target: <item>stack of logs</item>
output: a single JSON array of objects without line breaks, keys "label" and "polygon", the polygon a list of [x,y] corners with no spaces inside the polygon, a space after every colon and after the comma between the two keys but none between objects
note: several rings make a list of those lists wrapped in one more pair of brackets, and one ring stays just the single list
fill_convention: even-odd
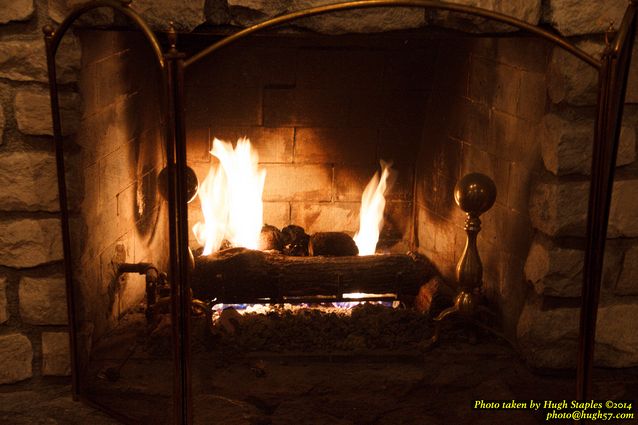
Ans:
[{"label": "stack of logs", "polygon": [[322,232],[309,236],[302,227],[290,225],[280,231],[272,226],[264,226],[261,236],[261,250],[252,250],[244,248],[228,248],[206,256],[196,256],[194,268],[191,275],[191,287],[195,298],[223,303],[261,303],[338,301],[343,299],[343,294],[357,293],[374,294],[392,294],[399,299],[414,299],[422,285],[436,275],[436,270],[428,259],[416,253],[359,256],[357,247],[350,235],[340,232]]}]

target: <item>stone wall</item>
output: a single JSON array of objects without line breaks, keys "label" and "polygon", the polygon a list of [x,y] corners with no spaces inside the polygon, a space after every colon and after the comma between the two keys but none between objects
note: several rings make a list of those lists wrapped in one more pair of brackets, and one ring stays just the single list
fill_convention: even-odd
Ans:
[{"label": "stone wall", "polygon": [[[50,21],[47,1],[17,0],[0,4],[0,280],[0,383],[9,383],[29,379],[35,383],[40,382],[40,376],[66,375],[70,373],[65,289],[64,285],[57,185],[43,37],[40,28]],[[60,78],[66,129],[72,132],[77,100],[75,93],[80,56],[76,39],[65,40],[60,52]]]},{"label": "stone wall", "polygon": [[[550,55],[548,78],[548,108],[539,128],[540,151],[543,164],[531,187],[529,211],[535,234],[524,267],[525,278],[533,289],[525,304],[518,326],[518,340],[530,363],[539,367],[570,367],[574,365],[577,343],[579,308],[578,298],[581,290],[584,253],[584,239],[588,197],[596,98],[596,72],[558,49],[554,49]],[[606,366],[635,366],[638,362],[638,336],[626,330],[638,327],[638,286],[634,274],[638,236],[635,213],[638,178],[636,163],[636,127],[638,115],[637,100],[638,62],[635,49],[622,126],[610,215],[597,330],[596,363]],[[580,35],[577,45],[592,54],[600,55],[604,45],[601,35],[590,34],[592,21],[564,23],[563,31],[571,35]]]},{"label": "stone wall", "polygon": [[[155,146],[161,139],[162,120],[158,118],[157,82],[148,71],[148,52],[135,46],[135,38],[127,35],[98,38],[85,33],[81,52],[79,39],[72,31],[63,41],[58,53],[58,65],[63,131],[70,154],[67,159],[70,203],[73,218],[74,258],[78,281],[89,277],[90,285],[82,285],[93,299],[79,303],[84,335],[96,338],[110,326],[120,313],[140,300],[143,295],[143,278],[134,276],[115,280],[114,261],[149,261],[163,264],[166,254],[163,228],[156,225],[165,221],[156,192],[156,176],[164,159],[161,148]],[[0,384],[27,380],[37,386],[46,376],[70,375],[66,304],[56,171],[42,27],[59,21],[69,11],[65,1],[19,0],[0,4],[0,254]],[[93,233],[91,239],[86,237],[89,224]],[[96,14],[89,23],[104,15]],[[149,211],[140,211],[142,203]],[[87,226],[86,216],[93,217]]]},{"label": "stone wall", "polygon": [[[36,386],[47,375],[68,374],[68,348],[64,310],[62,258],[44,50],[40,28],[46,24],[59,22],[79,0],[13,0],[0,4],[0,229],[0,384],[30,379]],[[537,295],[526,304],[517,332],[531,362],[536,365],[561,366],[574,357],[575,326],[567,325],[577,320],[573,297],[576,293],[582,244],[577,233],[582,227],[582,209],[587,167],[585,129],[590,128],[596,80],[580,65],[562,57],[559,50],[550,53],[549,104],[546,117],[542,119],[543,136],[539,136],[543,163],[531,196],[530,218],[537,231],[529,256],[526,276]],[[635,179],[633,146],[635,113],[632,105],[627,111],[617,190],[614,196],[610,249],[600,320],[601,362],[611,365],[636,364],[636,358],[617,356],[610,360],[605,353],[637,353],[634,326],[615,329],[621,316],[636,321],[636,266],[638,257],[631,217]],[[464,0],[467,4],[477,4],[521,17],[532,23],[544,22],[577,41],[585,50],[600,51],[603,32],[611,21],[620,22],[626,1],[583,1],[559,0],[500,2]],[[171,19],[180,30],[190,30],[203,23],[244,25],[284,11],[318,4],[322,1],[196,0],[136,0],[133,7],[142,12],[155,29],[165,29]],[[353,12],[341,14],[327,20],[313,19],[301,25],[322,32],[363,31],[420,27],[429,23],[494,30],[481,21],[452,19],[447,14],[392,12],[365,13]],[[62,95],[66,132],[73,133],[78,114],[76,91],[80,57],[77,40],[69,39],[60,52],[58,74],[62,83]],[[97,13],[83,23],[109,23],[113,18],[111,13]],[[636,78],[631,76],[629,103],[636,102]],[[565,341],[560,356],[554,356],[557,342]],[[550,216],[534,215],[534,211],[548,211]],[[546,341],[545,348],[537,349],[537,341]],[[509,179],[517,172],[510,163]],[[558,145],[545,141],[558,138]],[[280,137],[290,141],[284,130]],[[548,208],[536,208],[540,201]],[[457,227],[454,238],[461,234]]]}]

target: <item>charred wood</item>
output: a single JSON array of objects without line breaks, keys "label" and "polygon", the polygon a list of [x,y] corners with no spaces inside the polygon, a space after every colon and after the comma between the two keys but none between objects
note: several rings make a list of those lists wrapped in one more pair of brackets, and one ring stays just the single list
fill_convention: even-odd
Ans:
[{"label": "charred wood", "polygon": [[305,298],[317,296],[340,298],[342,294],[362,292],[373,294],[394,294],[413,297],[417,294],[421,285],[436,274],[435,268],[425,257],[414,254],[397,254],[366,256],[328,257],[295,257],[239,248],[233,248],[205,256],[200,256],[195,259],[195,267],[192,273],[191,286],[195,298],[228,303],[293,302],[295,298]]},{"label": "charred wood", "polygon": [[281,232],[277,227],[267,224],[262,227],[260,235],[259,244],[260,250],[274,250],[281,251],[283,248],[283,236]]},{"label": "charred wood", "polygon": [[295,225],[288,225],[282,229],[283,253],[292,256],[307,256],[308,254],[309,235],[307,235],[302,227]]},{"label": "charred wood", "polygon": [[358,248],[352,237],[342,232],[319,232],[312,235],[310,239],[308,247],[309,255],[314,256],[354,256],[359,253]]}]

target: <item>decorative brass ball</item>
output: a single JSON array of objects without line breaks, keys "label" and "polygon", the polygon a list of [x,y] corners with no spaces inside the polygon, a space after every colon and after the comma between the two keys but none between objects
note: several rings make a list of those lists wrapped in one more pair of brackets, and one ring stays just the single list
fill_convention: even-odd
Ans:
[{"label": "decorative brass ball", "polygon": [[[191,168],[187,166],[185,171],[186,180],[187,198],[187,202],[191,202],[197,194],[199,189],[199,182],[197,177],[195,173]],[[164,199],[168,199],[168,166],[162,169],[158,175],[158,189],[160,194]]]},{"label": "decorative brass ball", "polygon": [[495,201],[497,192],[495,184],[491,178],[481,173],[473,173],[463,176],[457,183],[454,190],[455,200],[458,206],[464,211],[470,213],[481,214],[491,208]]}]

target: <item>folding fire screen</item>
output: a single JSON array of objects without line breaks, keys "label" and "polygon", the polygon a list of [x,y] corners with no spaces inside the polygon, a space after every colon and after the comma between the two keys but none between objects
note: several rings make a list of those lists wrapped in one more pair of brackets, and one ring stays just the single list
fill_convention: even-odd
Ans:
[{"label": "folding fire screen", "polygon": [[[93,404],[128,423],[193,423],[193,404],[204,403],[191,388],[194,372],[202,373],[192,351],[215,342],[215,338],[193,345],[200,334],[191,317],[204,317],[207,330],[213,317],[213,303],[307,303],[326,295],[331,302],[349,301],[348,292],[361,292],[348,278],[362,266],[346,257],[325,257],[320,264],[298,259],[277,260],[277,255],[238,248],[228,249],[213,267],[203,256],[192,257],[188,204],[198,191],[190,152],[196,138],[192,123],[201,117],[201,105],[208,104],[219,113],[226,107],[188,83],[191,73],[205,73],[203,63],[215,63],[216,56],[268,29],[307,18],[350,10],[397,7],[458,13],[508,25],[561,48],[598,72],[598,97],[593,146],[580,317],[577,371],[577,399],[591,399],[594,343],[608,219],[628,73],[636,27],[636,3],[630,2],[618,31],[607,33],[606,49],[599,60],[552,32],[511,17],[479,8],[430,0],[363,0],[323,6],[282,15],[228,35],[196,42],[197,47],[184,50],[175,29],[157,36],[130,6],[131,1],[97,0],[77,7],[57,29],[46,27],[45,32],[59,187],[71,346],[74,397]],[[125,17],[137,31],[127,30],[127,40],[104,37],[83,52],[84,116],[87,125],[80,144],[85,161],[82,188],[73,176],[73,149],[62,126],[60,86],[56,78],[56,56],[64,35],[80,17],[101,7]],[[427,266],[416,257],[392,255],[360,257],[367,270],[374,270],[362,298],[399,299],[413,272]],[[288,225],[285,231],[261,232],[261,236],[292,255],[308,248],[303,229]],[[467,228],[469,239],[476,238],[478,214],[490,207],[489,199],[467,201],[460,185],[456,200],[469,212]],[[335,245],[324,248],[320,238],[310,241],[310,251],[335,250],[352,255],[363,248],[339,234],[326,233]],[[124,55],[118,69],[91,69],[92,65],[106,59],[116,44],[125,42],[132,54]],[[238,155],[241,148],[249,158],[250,150],[241,139],[235,149],[217,140],[212,145],[213,154],[223,162],[224,155]],[[113,115],[127,108],[127,120],[112,126],[101,103],[106,97],[115,105]],[[246,193],[265,183],[259,171],[235,193]],[[465,188],[489,191],[489,181],[469,179]],[[137,365],[132,380],[119,380],[128,361]],[[214,174],[199,183],[199,194],[224,179],[214,179]],[[144,387],[140,397],[115,400],[122,392]],[[195,232],[210,234],[215,225],[214,217]],[[109,158],[99,167],[91,168],[91,155]],[[131,86],[115,85],[117,74],[126,74]],[[223,420],[223,411],[216,416],[199,416],[196,421]],[[285,85],[285,66],[272,71]],[[243,204],[233,215],[262,207]],[[326,269],[336,277],[333,283],[325,283]],[[207,156],[211,134],[202,136]],[[127,322],[128,332],[117,333],[122,321]],[[211,189],[212,206],[222,202]],[[235,232],[253,225],[244,221]],[[210,358],[211,368],[222,367]],[[320,171],[309,179],[322,179]],[[363,69],[361,79],[372,69]],[[294,177],[286,185],[298,184]],[[405,233],[393,239],[403,241]],[[461,299],[456,308],[465,308]],[[233,178],[227,169],[226,180]],[[239,156],[229,161],[241,162]]]}]

